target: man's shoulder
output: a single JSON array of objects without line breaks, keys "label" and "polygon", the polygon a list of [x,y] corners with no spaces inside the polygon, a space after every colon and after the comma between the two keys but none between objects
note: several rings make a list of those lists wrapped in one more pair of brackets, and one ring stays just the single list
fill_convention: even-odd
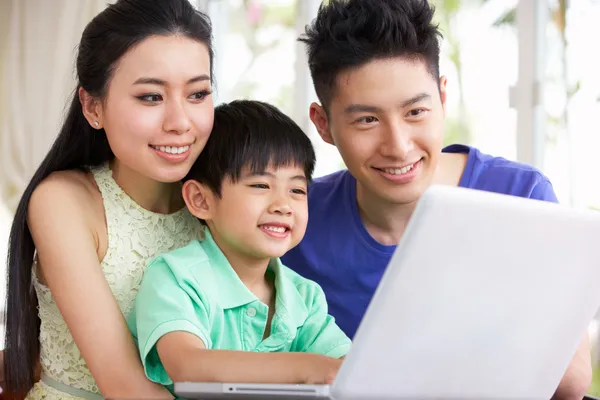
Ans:
[{"label": "man's shoulder", "polygon": [[309,186],[311,191],[317,191],[330,190],[342,184],[351,177],[350,172],[346,169],[338,171],[313,179]]},{"label": "man's shoulder", "polygon": [[311,212],[318,212],[322,209],[325,213],[330,207],[338,207],[342,202],[346,201],[351,189],[352,182],[355,180],[348,170],[344,169],[327,175],[316,178],[309,184],[308,193],[309,208]]},{"label": "man's shoulder", "polygon": [[524,197],[545,198],[547,197],[554,198],[552,186],[549,179],[540,169],[528,164],[485,153],[474,147],[469,147],[469,158],[464,172],[465,176],[463,180],[464,186],[475,189],[479,189]]}]

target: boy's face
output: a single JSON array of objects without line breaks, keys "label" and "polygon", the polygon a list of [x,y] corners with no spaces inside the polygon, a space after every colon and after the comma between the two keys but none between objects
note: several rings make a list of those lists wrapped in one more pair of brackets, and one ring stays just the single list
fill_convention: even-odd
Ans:
[{"label": "boy's face", "polygon": [[269,168],[261,175],[253,175],[247,170],[243,171],[240,180],[234,184],[228,177],[223,183],[220,198],[213,194],[211,216],[207,222],[215,239],[227,257],[236,255],[256,259],[264,259],[280,257],[300,242],[304,235],[308,217],[307,194],[307,182],[303,169],[296,166]]},{"label": "boy's face", "polygon": [[430,183],[437,166],[442,147],[445,115],[446,83],[445,77],[440,79],[440,88],[427,69],[425,63],[401,58],[391,58],[373,61],[359,68],[343,72],[338,75],[328,117],[318,104],[311,105],[311,117],[323,139],[337,147],[348,169],[358,182],[358,191],[366,198],[396,204],[408,204],[417,201]]}]

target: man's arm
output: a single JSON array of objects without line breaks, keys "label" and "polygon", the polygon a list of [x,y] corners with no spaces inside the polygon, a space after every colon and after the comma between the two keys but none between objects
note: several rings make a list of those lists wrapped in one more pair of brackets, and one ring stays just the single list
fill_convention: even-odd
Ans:
[{"label": "man's arm", "polygon": [[583,398],[587,392],[591,384],[592,378],[592,371],[591,358],[588,335],[586,334],[559,385],[552,399],[553,400],[579,400]]},{"label": "man's arm", "polygon": [[[591,356],[588,336],[587,332],[559,385],[554,395],[552,400],[581,400],[585,395],[591,384],[592,376]],[[534,199],[558,203],[558,200],[554,191],[552,185],[548,179],[544,178],[538,183],[534,187],[529,197]]]}]

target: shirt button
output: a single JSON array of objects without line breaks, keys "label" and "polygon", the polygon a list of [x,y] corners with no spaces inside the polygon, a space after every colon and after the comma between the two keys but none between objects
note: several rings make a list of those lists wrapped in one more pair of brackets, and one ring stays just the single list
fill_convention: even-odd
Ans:
[{"label": "shirt button", "polygon": [[257,312],[255,308],[251,307],[247,309],[247,315],[250,317],[255,317]]}]

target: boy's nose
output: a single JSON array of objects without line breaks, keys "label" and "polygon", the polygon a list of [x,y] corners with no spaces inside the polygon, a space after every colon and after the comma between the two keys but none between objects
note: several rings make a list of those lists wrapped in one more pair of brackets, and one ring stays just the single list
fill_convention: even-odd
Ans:
[{"label": "boy's nose", "polygon": [[272,203],[268,210],[270,213],[284,215],[290,215],[292,214],[292,210],[288,203],[287,202],[277,201]]}]

